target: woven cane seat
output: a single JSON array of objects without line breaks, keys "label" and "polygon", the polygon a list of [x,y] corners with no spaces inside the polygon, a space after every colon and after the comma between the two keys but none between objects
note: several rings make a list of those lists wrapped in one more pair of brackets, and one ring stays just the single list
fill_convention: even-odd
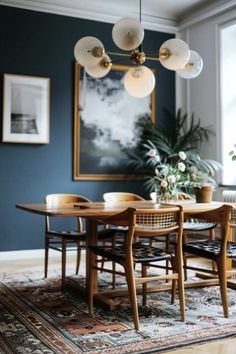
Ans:
[{"label": "woven cane seat", "polygon": [[[186,252],[199,256],[213,260],[217,259],[219,255],[221,246],[221,241],[219,240],[206,240],[206,241],[187,243],[188,244],[183,244],[183,251]],[[236,258],[236,244],[232,242],[227,242],[227,257],[230,258]]]},{"label": "woven cane seat", "polygon": [[[132,249],[134,262],[138,263],[141,262],[153,262],[157,261],[168,260],[174,257],[174,253],[165,251],[159,248],[141,243],[137,242],[138,243],[134,243]],[[126,252],[124,247],[120,246],[113,247],[105,246],[90,246],[90,249],[96,254],[109,259],[113,260],[118,263],[122,262],[127,258]]]}]

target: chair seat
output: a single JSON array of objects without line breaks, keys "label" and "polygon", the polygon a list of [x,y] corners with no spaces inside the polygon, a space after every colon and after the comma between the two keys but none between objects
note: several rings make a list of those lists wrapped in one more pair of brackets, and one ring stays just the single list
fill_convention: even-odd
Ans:
[{"label": "chair seat", "polygon": [[210,230],[216,227],[216,224],[214,223],[199,221],[193,221],[189,220],[185,222],[184,221],[183,227],[184,231],[205,231]]},{"label": "chair seat", "polygon": [[[138,263],[153,262],[157,261],[168,260],[174,257],[174,253],[165,251],[159,248],[148,245],[145,245],[141,243],[136,243],[132,246],[134,262]],[[105,246],[90,246],[91,250],[96,254],[119,263],[124,261],[126,257],[125,248],[121,246],[113,247]]]},{"label": "chair seat", "polygon": [[115,227],[108,227],[110,228],[98,231],[97,236],[98,240],[105,240],[111,238],[115,236],[118,237],[122,236],[123,237],[127,231],[127,229],[123,229]]},{"label": "chair seat", "polygon": [[64,238],[68,240],[75,241],[85,241],[86,239],[86,234],[85,232],[69,231],[63,231],[51,230],[47,232],[47,235],[52,236],[50,237],[61,238],[59,239]]},{"label": "chair seat", "polygon": [[[221,242],[220,240],[205,240],[207,241],[195,242],[183,244],[183,251],[189,253],[195,254],[195,255],[211,259],[212,260],[216,260],[218,257],[220,252]],[[227,242],[227,257],[230,258],[236,258],[236,244],[232,242]]]}]

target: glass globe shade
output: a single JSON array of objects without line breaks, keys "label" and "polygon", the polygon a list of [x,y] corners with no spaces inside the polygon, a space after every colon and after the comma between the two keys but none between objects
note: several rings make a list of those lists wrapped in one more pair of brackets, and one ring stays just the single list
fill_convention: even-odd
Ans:
[{"label": "glass globe shade", "polygon": [[144,30],[141,23],[137,19],[131,18],[122,18],[114,24],[112,31],[112,37],[114,42],[120,49],[129,51],[130,50],[136,49],[142,42],[144,37]]},{"label": "glass globe shade", "polygon": [[[163,43],[159,50],[159,58],[162,65],[166,68],[170,70],[176,70],[184,67],[188,61],[190,56],[190,50],[188,45],[183,40],[179,39],[170,39]],[[166,51],[165,50],[170,53],[169,57],[163,58],[161,57],[162,51]]]},{"label": "glass globe shade", "polygon": [[74,48],[74,55],[77,61],[83,66],[92,66],[97,64],[101,59],[104,53],[104,47],[101,41],[95,37],[90,36],[86,36],[86,37],[81,38],[76,44]]},{"label": "glass globe shade", "polygon": [[125,89],[128,93],[130,95],[134,97],[140,98],[148,96],[153,90],[155,86],[155,77],[153,73],[150,69],[145,66],[137,66],[127,71],[124,77],[124,85]]},{"label": "glass globe shade", "polygon": [[110,70],[112,65],[110,64],[106,65],[106,63],[111,63],[111,61],[108,55],[104,55],[100,61],[94,66],[86,66],[85,69],[87,73],[91,76],[95,78],[101,78],[105,76],[109,73]]},{"label": "glass globe shade", "polygon": [[203,66],[203,62],[201,56],[196,52],[191,50],[190,53],[190,57],[188,62],[185,67],[186,68],[180,69],[176,71],[179,76],[185,79],[191,79],[196,77],[201,73]]}]

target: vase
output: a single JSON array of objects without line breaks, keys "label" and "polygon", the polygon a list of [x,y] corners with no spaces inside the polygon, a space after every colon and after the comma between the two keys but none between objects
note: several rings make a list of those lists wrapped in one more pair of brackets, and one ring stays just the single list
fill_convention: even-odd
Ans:
[{"label": "vase", "polygon": [[161,194],[157,192],[156,195],[156,202],[159,203],[169,203],[177,201],[177,194],[173,193],[174,194],[166,193],[161,193]]},{"label": "vase", "polygon": [[199,187],[195,188],[195,192],[196,202],[199,203],[210,203],[212,200],[213,191],[213,187],[211,186],[202,186],[201,188]]}]

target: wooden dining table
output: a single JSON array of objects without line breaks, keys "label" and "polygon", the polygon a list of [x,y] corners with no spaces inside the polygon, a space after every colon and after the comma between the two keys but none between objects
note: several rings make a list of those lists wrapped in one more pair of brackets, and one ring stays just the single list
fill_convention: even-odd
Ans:
[{"label": "wooden dining table", "polygon": [[[95,219],[113,215],[129,207],[135,208],[138,211],[143,209],[152,211],[153,209],[162,208],[172,208],[177,205],[182,205],[185,217],[192,216],[196,213],[215,209],[223,205],[223,202],[214,201],[210,203],[198,203],[191,201],[180,201],[169,204],[158,204],[152,201],[126,201],[122,202],[114,202],[110,203],[104,202],[84,202],[59,205],[47,204],[17,204],[16,208],[20,209],[27,212],[44,216],[57,217],[81,217],[86,219],[86,224],[88,239],[86,243],[87,248],[96,242],[97,226]],[[102,305],[110,309],[114,309],[119,305],[113,298],[122,295],[127,292],[124,290],[111,289],[95,295],[95,300]],[[185,281],[185,288],[213,285],[218,284],[218,279],[212,277],[210,278],[203,277],[203,279],[199,279],[199,281]],[[88,271],[89,253],[86,249],[86,287],[79,289],[87,295],[88,282],[89,276]],[[170,284],[166,283],[158,287],[158,291],[170,289]],[[150,288],[149,291],[157,291],[157,287],[153,288]],[[232,205],[236,210],[236,203],[227,203]],[[231,268],[231,263],[230,261],[227,268]],[[233,282],[231,287],[235,288],[235,284]]]}]

